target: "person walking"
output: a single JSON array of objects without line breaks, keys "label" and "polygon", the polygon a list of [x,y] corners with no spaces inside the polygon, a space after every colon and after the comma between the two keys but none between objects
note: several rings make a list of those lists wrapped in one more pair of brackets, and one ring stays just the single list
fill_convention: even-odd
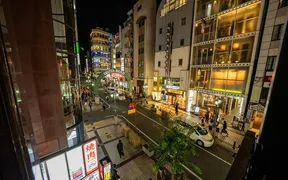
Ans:
[{"label": "person walking", "polygon": [[123,144],[121,140],[120,139],[117,145],[117,150],[119,154],[119,155],[121,159],[123,155],[124,156]]},{"label": "person walking", "polygon": [[157,180],[166,180],[167,178],[166,177],[167,175],[166,170],[161,167],[158,169],[157,178]]},{"label": "person walking", "polygon": [[223,127],[221,133],[222,134],[223,133],[227,134],[228,137],[227,127],[227,123],[225,119],[223,122]]},{"label": "person walking", "polygon": [[109,97],[107,95],[106,97],[106,102],[110,101],[109,100]]},{"label": "person walking", "polygon": [[92,108],[93,104],[92,101],[89,102],[90,112],[92,112]]},{"label": "person walking", "polygon": [[175,114],[178,115],[178,109],[179,105],[178,101],[176,101],[175,106]]},{"label": "person walking", "polygon": [[111,171],[111,180],[116,180],[120,179],[120,177],[116,168],[116,164],[113,164],[113,167]]}]

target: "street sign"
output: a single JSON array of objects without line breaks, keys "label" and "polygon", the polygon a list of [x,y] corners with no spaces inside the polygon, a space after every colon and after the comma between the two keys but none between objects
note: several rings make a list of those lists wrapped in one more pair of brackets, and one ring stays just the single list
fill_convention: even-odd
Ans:
[{"label": "street sign", "polygon": [[131,109],[135,109],[136,105],[134,102],[130,102],[132,103],[129,103],[129,107],[127,108]]},{"label": "street sign", "polygon": [[128,114],[132,114],[136,113],[136,109],[134,107],[133,109],[129,109],[128,112]]}]

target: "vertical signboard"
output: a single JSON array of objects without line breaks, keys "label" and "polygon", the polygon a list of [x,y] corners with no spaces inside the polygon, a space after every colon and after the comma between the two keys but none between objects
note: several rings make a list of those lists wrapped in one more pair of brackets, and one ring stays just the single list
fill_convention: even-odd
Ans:
[{"label": "vertical signboard", "polygon": [[108,163],[104,165],[104,180],[110,180],[111,178],[111,163]]},{"label": "vertical signboard", "polygon": [[85,171],[83,159],[82,148],[81,146],[76,148],[75,148],[71,150],[66,153],[67,154],[68,168],[69,166],[70,179],[73,180],[78,180],[82,179],[85,175]]},{"label": "vertical signboard", "polygon": [[98,164],[97,149],[97,144],[96,140],[93,140],[89,142],[84,144],[83,147],[85,167],[86,171],[86,175],[90,174],[98,168]]}]

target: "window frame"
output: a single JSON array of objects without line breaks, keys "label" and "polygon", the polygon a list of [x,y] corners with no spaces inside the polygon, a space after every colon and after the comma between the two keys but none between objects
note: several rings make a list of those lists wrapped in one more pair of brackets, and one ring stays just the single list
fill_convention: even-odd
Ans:
[{"label": "window frame", "polygon": [[[271,41],[275,41],[280,40],[282,35],[283,31],[284,24],[277,24],[279,25],[274,25],[271,38]],[[274,28],[279,28],[276,35],[274,34],[276,29]]]},{"label": "window frame", "polygon": [[[181,57],[178,61],[178,66],[183,66],[183,59]],[[181,62],[181,63],[180,64],[180,62]]]},{"label": "window frame", "polygon": [[274,71],[275,66],[276,62],[276,60],[277,56],[268,56],[267,59],[265,67],[266,72],[267,71]]},{"label": "window frame", "polygon": [[181,26],[185,26],[186,24],[186,17],[185,17],[181,19]]},{"label": "window frame", "polygon": [[[180,39],[180,46],[184,46],[185,42],[185,41],[184,37],[183,39]],[[183,40],[183,44],[182,42]]]}]

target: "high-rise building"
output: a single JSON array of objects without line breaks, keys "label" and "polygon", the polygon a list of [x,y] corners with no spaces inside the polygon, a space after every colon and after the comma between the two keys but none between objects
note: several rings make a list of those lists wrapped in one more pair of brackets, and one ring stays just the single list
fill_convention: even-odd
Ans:
[{"label": "high-rise building", "polygon": [[134,77],[133,81],[134,85],[134,89],[136,93],[141,93],[147,96],[151,95],[153,86],[154,57],[155,55],[155,28],[156,0],[140,0],[133,6],[133,58],[134,74],[133,72]]},{"label": "high-rise building", "polygon": [[112,34],[108,32],[110,31],[108,29],[102,30],[104,29],[98,27],[96,28],[91,30],[90,36],[91,48],[92,70],[93,68],[94,72],[94,73],[98,74],[112,67],[111,59],[112,41]]},{"label": "high-rise building", "polygon": [[118,29],[119,30],[114,37],[113,44],[115,45],[116,55],[116,60],[115,69],[117,69],[123,71],[124,71],[124,60],[122,58],[122,48],[121,50],[122,35],[121,26],[119,26]]},{"label": "high-rise building", "polygon": [[189,71],[190,61],[190,49],[192,29],[193,12],[194,0],[162,0],[158,9],[156,19],[156,32],[155,55],[155,59],[154,86],[152,95],[154,99],[166,101],[169,104],[175,104],[176,100],[179,104],[179,108],[186,109],[186,95],[188,88]]},{"label": "high-rise building", "polygon": [[79,57],[79,46],[77,40],[76,9],[75,0],[53,0],[49,1],[29,0],[24,3],[16,0],[3,0],[0,7],[1,31],[3,39],[1,45],[5,53],[4,59],[7,63],[13,84],[12,89],[18,104],[14,104],[16,115],[20,120],[24,133],[25,142],[29,152],[31,162],[37,161],[37,158],[60,150],[66,148],[69,144],[68,135],[68,129],[78,123],[82,122],[81,102],[79,95],[80,90],[79,85],[79,69],[80,64]]},{"label": "high-rise building", "polygon": [[282,0],[272,1],[270,0],[267,9],[267,14],[265,17],[265,23],[263,31],[263,35],[261,38],[261,44],[259,44],[259,54],[258,59],[252,79],[252,91],[249,97],[249,103],[248,110],[246,116],[250,123],[250,128],[258,134],[264,117],[264,112],[268,94],[273,77],[277,58],[278,58],[279,50],[281,47],[281,41],[283,37],[283,33],[285,32],[285,28],[288,20],[288,1]]},{"label": "high-rise building", "polygon": [[127,13],[128,17],[127,19],[123,24],[123,26],[121,32],[121,45],[122,57],[124,61],[124,72],[130,75],[130,77],[133,77],[133,10],[131,10]]},{"label": "high-rise building", "polygon": [[199,107],[201,116],[207,111],[219,111],[220,118],[224,117],[230,125],[241,130],[249,124],[244,122],[243,114],[247,103],[247,99],[250,89],[250,83],[254,65],[254,60],[257,47],[258,38],[258,33],[260,28],[262,11],[264,7],[264,3],[259,0],[219,1],[221,0],[208,1],[204,0],[198,0],[195,5],[194,12],[193,35],[192,39],[193,41],[191,49],[192,52],[190,90],[188,93],[188,110],[195,107]]}]

